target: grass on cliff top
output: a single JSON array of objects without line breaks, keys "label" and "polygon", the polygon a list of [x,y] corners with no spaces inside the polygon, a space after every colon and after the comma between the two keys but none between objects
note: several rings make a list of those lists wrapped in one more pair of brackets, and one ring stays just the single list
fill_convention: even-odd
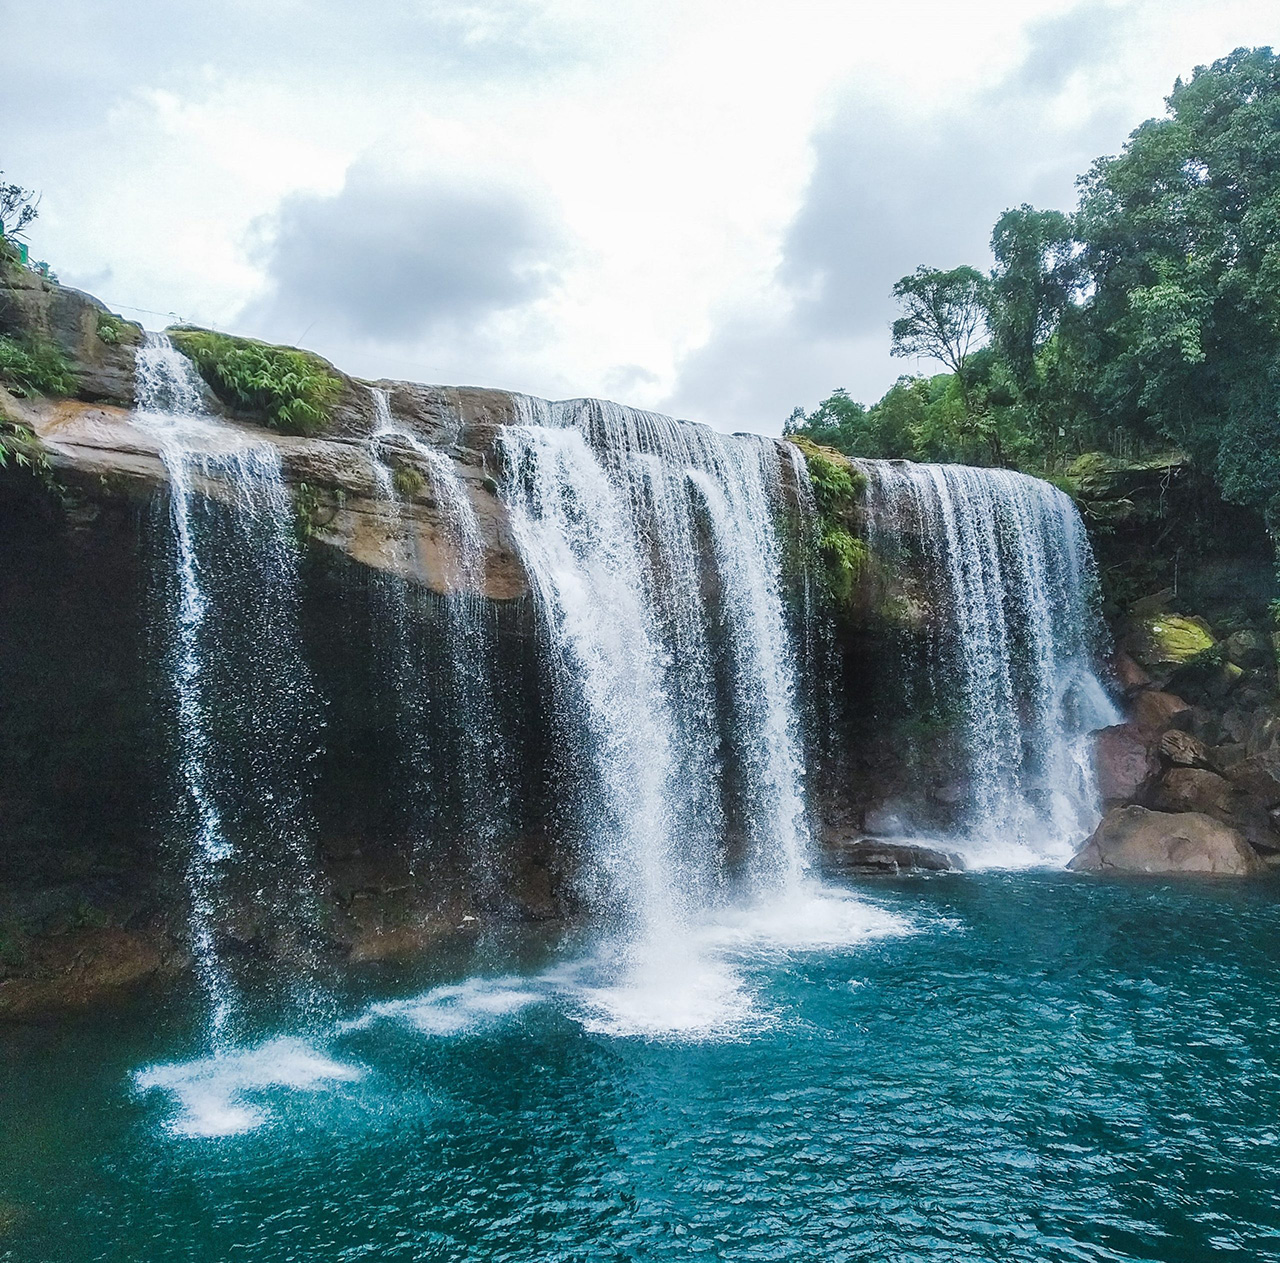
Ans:
[{"label": "grass on cliff top", "polygon": [[323,430],[331,419],[332,409],[343,389],[342,379],[323,359],[312,353],[192,327],[179,327],[168,331],[174,345],[191,359],[219,398],[227,405],[260,416],[267,426],[285,433],[314,434]]},{"label": "grass on cliff top", "polygon": [[829,595],[839,608],[848,608],[869,559],[869,550],[865,541],[857,537],[850,528],[857,499],[866,487],[866,476],[840,453],[798,436],[788,436],[805,457],[818,514],[817,546]]},{"label": "grass on cliff top", "polygon": [[0,335],[0,381],[15,395],[26,397],[37,395],[69,395],[74,393],[76,386],[75,378],[67,358],[55,344],[41,339]]}]

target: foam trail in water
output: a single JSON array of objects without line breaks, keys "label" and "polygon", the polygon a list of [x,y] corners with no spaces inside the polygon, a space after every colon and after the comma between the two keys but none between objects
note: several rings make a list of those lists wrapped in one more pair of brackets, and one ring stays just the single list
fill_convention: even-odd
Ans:
[{"label": "foam trail in water", "polygon": [[158,1091],[168,1093],[179,1109],[167,1125],[172,1134],[190,1137],[223,1137],[253,1131],[272,1119],[272,1110],[263,1102],[286,1092],[316,1092],[340,1082],[356,1082],[364,1076],[361,1068],[335,1061],[301,1041],[289,1038],[278,1038],[253,1048],[219,1052],[206,1058],[144,1067],[133,1074],[133,1086],[140,1095]]},{"label": "foam trail in water", "polygon": [[927,654],[927,695],[939,714],[956,716],[967,798],[960,847],[971,863],[1009,865],[1065,860],[1099,819],[1099,802],[1088,750],[1088,734],[1121,718],[1094,671],[1100,642],[1096,574],[1084,527],[1069,497],[1046,482],[1007,470],[866,460],[869,535],[874,554],[892,566],[919,568],[930,609]]}]

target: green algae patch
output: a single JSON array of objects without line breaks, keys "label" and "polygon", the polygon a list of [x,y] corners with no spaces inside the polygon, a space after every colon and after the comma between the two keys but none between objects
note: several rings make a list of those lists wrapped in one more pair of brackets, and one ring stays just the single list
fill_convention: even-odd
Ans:
[{"label": "green algae patch", "polygon": [[269,427],[283,433],[308,435],[322,432],[329,423],[335,403],[343,391],[343,380],[328,362],[313,353],[192,327],[179,327],[168,331],[173,344],[191,359],[220,400],[229,407],[258,416]]},{"label": "green algae patch", "polygon": [[1175,615],[1161,614],[1142,619],[1139,625],[1138,650],[1137,659],[1145,667],[1182,667],[1198,659],[1202,662],[1216,651],[1217,643],[1203,620]]}]

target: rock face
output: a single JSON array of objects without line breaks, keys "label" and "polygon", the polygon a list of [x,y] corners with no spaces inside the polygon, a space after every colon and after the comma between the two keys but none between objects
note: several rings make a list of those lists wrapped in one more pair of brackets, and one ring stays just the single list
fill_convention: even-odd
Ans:
[{"label": "rock face", "polygon": [[[280,434],[244,414],[229,413],[207,392],[206,406],[254,439],[277,447],[285,480],[296,489],[304,485],[314,509],[305,527],[311,539],[372,568],[399,575],[438,592],[449,591],[455,579],[449,506],[441,501],[436,463],[395,435],[374,439],[378,423],[373,390],[385,390],[395,425],[434,450],[459,479],[472,504],[485,546],[482,590],[494,601],[526,596],[528,588],[492,474],[501,459],[494,442],[502,425],[513,420],[513,397],[502,391],[434,387],[402,382],[362,382],[335,372],[343,386],[323,437]],[[36,434],[55,476],[73,490],[86,490],[96,502],[112,496],[138,504],[169,485],[157,437],[134,419],[135,351],[143,336],[140,327],[115,317],[97,300],[21,269],[0,269],[0,332],[53,342],[66,354],[76,378],[77,399],[19,399],[0,387],[0,419],[24,425]],[[398,480],[397,495],[388,498],[378,478],[375,460],[409,475]]]},{"label": "rock face", "polygon": [[101,302],[89,295],[59,285],[25,269],[0,266],[0,333],[15,334],[50,342],[60,347],[72,363],[79,393],[84,400],[129,403],[134,397],[134,348],[143,338],[139,326],[113,316]]},{"label": "rock face", "polygon": [[1160,764],[1153,750],[1150,733],[1136,724],[1127,723],[1103,729],[1095,735],[1095,765],[1101,798],[1106,806],[1137,800],[1160,773]]},{"label": "rock face", "polygon": [[873,838],[861,838],[830,844],[826,851],[826,857],[834,869],[844,875],[863,876],[896,876],[906,874],[964,870],[964,864],[959,856],[912,842]]},{"label": "rock face", "polygon": [[1261,870],[1261,862],[1240,832],[1205,814],[1196,812],[1164,813],[1133,805],[1111,810],[1069,866],[1074,871],[1140,874],[1203,874],[1219,876],[1249,876]]}]

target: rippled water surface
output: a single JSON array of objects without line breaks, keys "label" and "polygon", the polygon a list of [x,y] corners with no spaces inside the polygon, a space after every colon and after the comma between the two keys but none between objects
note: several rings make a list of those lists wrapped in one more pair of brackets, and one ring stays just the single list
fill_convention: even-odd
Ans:
[{"label": "rippled water surface", "polygon": [[510,959],[364,998],[317,1032],[281,1032],[220,1059],[204,1059],[176,1018],[130,1011],[76,1026],[6,1032],[0,1118],[0,1258],[19,1260],[408,1260],[412,1259],[1187,1260],[1280,1258],[1280,890],[1222,885],[1103,884],[1068,875],[1023,874],[952,877],[869,889],[840,942],[841,903],[812,944],[738,923],[718,927],[695,956],[610,990],[570,956],[516,969]]}]

